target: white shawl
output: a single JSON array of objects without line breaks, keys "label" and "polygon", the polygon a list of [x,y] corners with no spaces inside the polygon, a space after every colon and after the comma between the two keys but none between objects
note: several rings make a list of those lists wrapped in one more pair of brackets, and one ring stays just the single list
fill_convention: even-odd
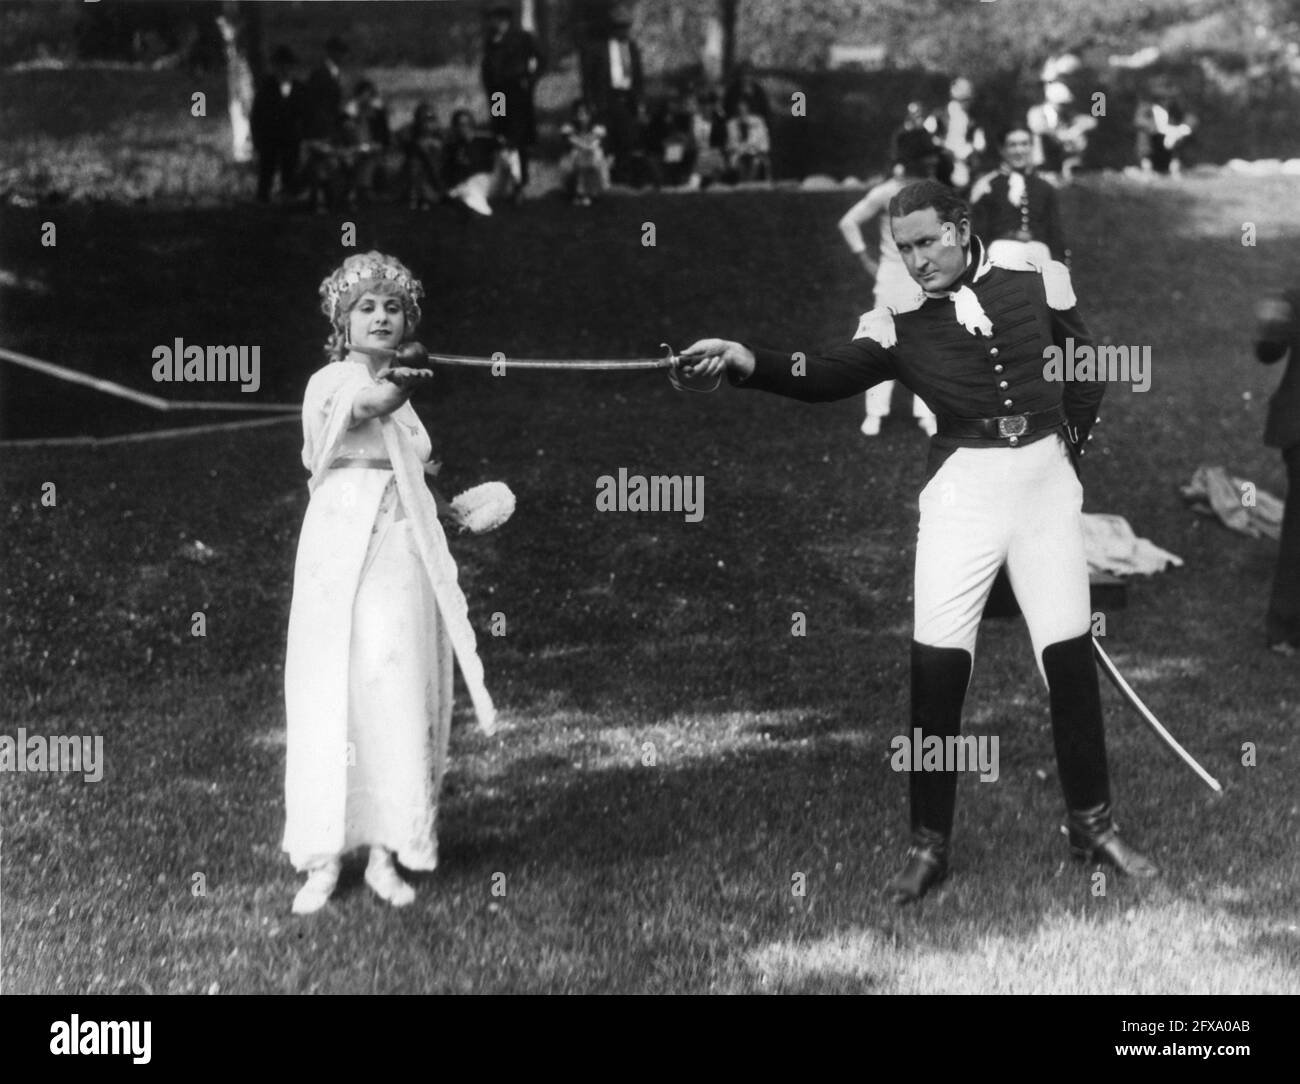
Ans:
[{"label": "white shawl", "polygon": [[[298,547],[285,667],[287,742],[286,786],[287,822],[285,846],[297,864],[319,854],[329,855],[334,842],[342,839],[347,773],[348,685],[352,610],[379,503],[388,482],[388,471],[364,469],[330,470],[347,436],[356,393],[374,384],[367,365],[341,361],[326,366],[311,377],[303,402],[303,463],[311,473],[309,503]],[[379,421],[398,490],[448,638],[471,696],[480,726],[487,734],[495,730],[495,709],[485,686],[474,633],[433,497],[424,481],[419,446],[428,454],[428,437],[413,410],[407,406]],[[321,808],[323,795],[329,795],[327,811]]]}]

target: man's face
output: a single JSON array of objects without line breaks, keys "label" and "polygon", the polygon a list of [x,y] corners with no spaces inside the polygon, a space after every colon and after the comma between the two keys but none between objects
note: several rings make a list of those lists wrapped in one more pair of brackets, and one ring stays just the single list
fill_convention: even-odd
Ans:
[{"label": "man's face", "polygon": [[970,240],[970,223],[965,217],[957,224],[942,221],[934,208],[928,207],[891,220],[892,233],[900,255],[910,275],[924,290],[935,292],[948,289],[966,269],[966,250]]},{"label": "man's face", "polygon": [[1003,143],[1002,154],[1004,160],[1012,169],[1024,170],[1029,167],[1032,157],[1032,142],[1029,132],[1021,130],[1009,132]]}]

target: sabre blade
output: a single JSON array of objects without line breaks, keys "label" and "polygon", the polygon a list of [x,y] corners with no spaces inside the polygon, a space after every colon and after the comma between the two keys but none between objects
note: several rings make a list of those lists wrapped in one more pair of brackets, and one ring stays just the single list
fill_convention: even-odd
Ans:
[{"label": "sabre blade", "polygon": [[[459,367],[519,369],[554,371],[648,371],[670,369],[676,365],[675,357],[620,359],[539,359],[523,358],[513,359],[502,356],[487,357],[426,353],[424,363]],[[387,348],[352,345],[352,350],[390,363],[397,357],[397,351]]]},{"label": "sabre blade", "polygon": [[1152,730],[1216,793],[1223,794],[1223,788],[1187,751],[1160,722],[1142,701],[1124,678],[1095,637],[1092,641],[1095,653],[1107,676],[1133,708],[1137,711]]}]

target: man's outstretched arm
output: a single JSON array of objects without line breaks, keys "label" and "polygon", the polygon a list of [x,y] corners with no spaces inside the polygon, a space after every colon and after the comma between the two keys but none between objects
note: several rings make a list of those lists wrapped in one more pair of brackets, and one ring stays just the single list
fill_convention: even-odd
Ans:
[{"label": "man's outstretched arm", "polygon": [[883,381],[896,378],[894,362],[887,350],[870,338],[860,338],[824,351],[790,353],[749,347],[739,342],[710,338],[697,341],[679,355],[684,365],[693,376],[714,377],[724,374],[734,386],[766,391],[809,402],[831,401],[858,394]]}]

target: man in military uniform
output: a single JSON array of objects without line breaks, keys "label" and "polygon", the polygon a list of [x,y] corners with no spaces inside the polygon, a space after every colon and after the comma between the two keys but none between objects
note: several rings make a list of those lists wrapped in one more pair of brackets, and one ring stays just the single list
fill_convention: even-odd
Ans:
[{"label": "man in military uniform", "polygon": [[1025,128],[1012,128],[1004,133],[1000,146],[1003,162],[1001,168],[980,178],[971,189],[972,223],[977,234],[988,246],[988,255],[993,261],[1007,256],[1045,265],[1050,260],[1067,261],[1068,251],[1061,224],[1057,189],[1035,171],[1032,164],[1033,147],[1031,133]]},{"label": "man in military uniform", "polygon": [[[939,430],[931,442],[928,482],[920,496],[911,657],[912,729],[944,739],[958,734],[980,617],[996,575],[1004,563],[1028,626],[1037,664],[1048,686],[1055,750],[1067,808],[1070,846],[1076,857],[1106,862],[1126,875],[1155,877],[1155,865],[1120,839],[1113,823],[1098,681],[1091,643],[1089,585],[1081,525],[1082,490],[1076,471],[1104,389],[1098,383],[1050,382],[1044,378],[1044,350],[1092,344],[1064,265],[1008,267],[990,261],[979,238],[971,232],[967,205],[947,187],[933,180],[902,188],[888,207],[895,243],[919,290],[912,305],[873,310],[862,318],[855,340],[824,352],[806,349],[801,357],[718,339],[702,339],[682,353],[682,375],[691,382],[727,375],[733,386],[764,390],[806,401],[829,401],[859,394],[882,380],[897,379],[935,409]],[[898,903],[914,901],[946,876],[956,788],[955,771],[914,771],[909,774],[912,839],[905,866],[887,887]]]}]

